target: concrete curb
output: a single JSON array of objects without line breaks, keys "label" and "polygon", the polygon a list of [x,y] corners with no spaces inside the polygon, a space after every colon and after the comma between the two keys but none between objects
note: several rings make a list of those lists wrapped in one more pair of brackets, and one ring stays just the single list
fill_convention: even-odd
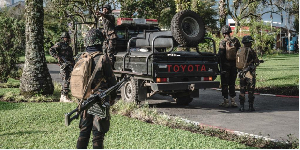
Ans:
[{"label": "concrete curb", "polygon": [[[279,97],[292,98],[299,98],[299,96],[292,96],[282,95],[268,94],[254,93],[256,95],[268,96]],[[217,88],[212,88],[210,89],[221,91],[221,89]],[[240,91],[235,91],[238,93],[240,93]],[[246,94],[248,93],[247,91]]]},{"label": "concrete curb", "polygon": [[231,130],[229,129],[216,126],[207,125],[202,123],[197,122],[188,120],[189,119],[180,118],[184,121],[188,123],[191,123],[197,126],[204,127],[202,128],[207,128],[218,129],[223,130],[232,134],[234,134],[238,136],[253,137],[251,138],[262,139],[267,141],[278,142],[282,142],[276,139],[273,139],[266,136],[257,135],[246,133],[244,132]]}]

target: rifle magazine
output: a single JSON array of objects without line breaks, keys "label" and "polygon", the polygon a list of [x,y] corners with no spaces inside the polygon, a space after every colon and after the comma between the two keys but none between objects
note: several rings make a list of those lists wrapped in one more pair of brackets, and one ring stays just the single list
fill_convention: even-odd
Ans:
[{"label": "rifle magazine", "polygon": [[99,106],[96,102],[92,107],[88,109],[87,113],[92,115],[96,115],[100,118],[103,119],[101,118],[106,118],[107,114],[106,113],[106,108],[104,107]]}]

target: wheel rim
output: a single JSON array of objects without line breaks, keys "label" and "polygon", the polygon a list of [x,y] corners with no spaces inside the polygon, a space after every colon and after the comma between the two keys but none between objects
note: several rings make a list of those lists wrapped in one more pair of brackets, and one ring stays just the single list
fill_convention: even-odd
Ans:
[{"label": "wheel rim", "polygon": [[124,88],[125,92],[124,90],[125,99],[128,101],[132,99],[132,84],[131,86],[130,82],[127,82],[124,86]]},{"label": "wheel rim", "polygon": [[196,37],[198,34],[200,30],[199,24],[197,22],[194,18],[190,17],[185,17],[182,22],[181,25],[183,31],[187,36],[192,37]]}]

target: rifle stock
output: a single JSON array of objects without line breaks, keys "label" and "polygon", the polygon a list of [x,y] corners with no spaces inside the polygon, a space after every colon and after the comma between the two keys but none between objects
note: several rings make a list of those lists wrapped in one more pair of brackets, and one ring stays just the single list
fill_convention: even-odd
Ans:
[{"label": "rifle stock", "polygon": [[[111,92],[119,90],[123,85],[129,78],[130,77],[124,77],[122,80],[115,85],[104,91],[101,91],[100,94],[91,94],[89,98],[81,103],[78,107],[70,112],[65,114],[65,125],[68,126],[69,126],[72,121],[79,118],[79,114],[83,111],[90,108],[91,107],[97,102],[99,102],[97,98],[98,96],[102,105],[103,104],[104,104],[106,95],[107,96],[110,95]],[[73,114],[76,112],[76,113],[74,116]]]},{"label": "rifle stock", "polygon": [[[70,112],[65,114],[65,125],[68,126],[69,126],[71,122],[75,119],[78,119],[79,117],[78,108],[74,109],[74,110]],[[71,115],[75,113],[76,111],[77,113],[73,116],[71,118]]]}]

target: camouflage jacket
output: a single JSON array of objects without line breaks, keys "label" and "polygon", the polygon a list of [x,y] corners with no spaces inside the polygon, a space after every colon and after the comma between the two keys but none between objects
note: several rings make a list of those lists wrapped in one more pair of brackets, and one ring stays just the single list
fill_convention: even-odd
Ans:
[{"label": "camouflage jacket", "polygon": [[234,45],[236,48],[237,51],[241,46],[239,40],[236,38],[234,37],[230,39],[228,38],[224,38],[224,39],[220,41],[219,46],[219,52],[220,58],[222,62],[223,65],[233,66],[237,65],[235,64],[236,62],[235,60],[231,61],[226,59],[226,41],[231,40],[234,44]]},{"label": "camouflage jacket", "polygon": [[105,35],[106,40],[116,39],[117,37],[115,33],[115,17],[113,15],[105,14],[103,17],[103,30],[102,30],[104,37]]},{"label": "camouflage jacket", "polygon": [[64,42],[59,42],[57,43],[49,49],[49,52],[51,56],[57,59],[62,56],[66,58],[65,59],[69,61],[73,64],[74,64],[73,53],[72,49],[69,45],[68,43]]}]

